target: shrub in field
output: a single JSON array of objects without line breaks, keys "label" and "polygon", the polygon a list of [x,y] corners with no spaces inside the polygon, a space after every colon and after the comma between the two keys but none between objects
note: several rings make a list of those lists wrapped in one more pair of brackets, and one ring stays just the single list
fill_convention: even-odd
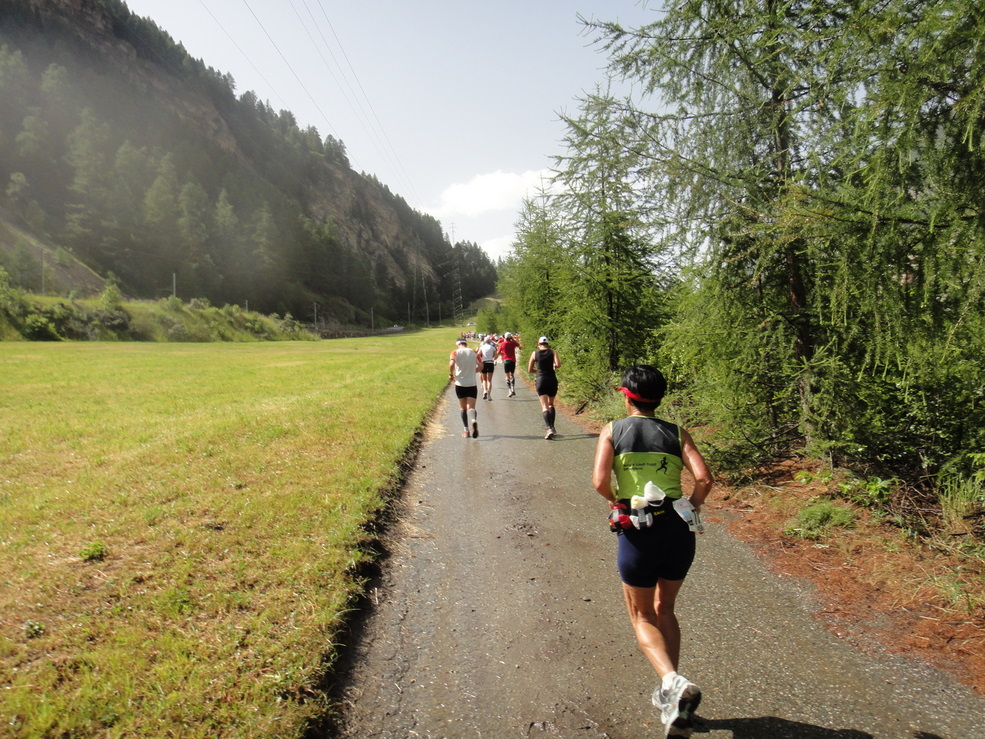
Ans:
[{"label": "shrub in field", "polygon": [[855,513],[845,508],[840,507],[829,501],[822,501],[806,507],[798,513],[794,521],[784,532],[788,535],[813,540],[818,540],[832,533],[832,529],[847,528],[853,527],[855,523]]},{"label": "shrub in field", "polygon": [[82,560],[87,562],[100,561],[106,558],[107,553],[106,546],[102,543],[97,541],[87,545],[81,550],[79,554]]},{"label": "shrub in field", "polygon": [[36,341],[56,341],[60,340],[54,325],[48,318],[42,315],[34,314],[26,316],[23,324],[22,331],[25,338]]},{"label": "shrub in field", "polygon": [[123,296],[116,284],[109,281],[100,297],[100,303],[103,308],[108,311],[115,311],[121,308],[123,304]]}]

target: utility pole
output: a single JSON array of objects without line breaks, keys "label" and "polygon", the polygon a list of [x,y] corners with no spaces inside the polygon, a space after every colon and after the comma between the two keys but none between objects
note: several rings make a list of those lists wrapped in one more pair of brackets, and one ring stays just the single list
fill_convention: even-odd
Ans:
[{"label": "utility pole", "polygon": [[[418,270],[414,268],[412,276],[413,281],[412,302],[413,310],[416,314],[417,306],[417,284]],[[408,323],[410,323],[410,312],[409,310],[408,319]]]},{"label": "utility pole", "polygon": [[460,275],[457,264],[453,267],[453,313],[456,324],[460,324],[463,316],[463,305],[461,285]]},{"label": "utility pole", "polygon": [[172,296],[176,298],[176,273],[173,272],[172,277]]}]

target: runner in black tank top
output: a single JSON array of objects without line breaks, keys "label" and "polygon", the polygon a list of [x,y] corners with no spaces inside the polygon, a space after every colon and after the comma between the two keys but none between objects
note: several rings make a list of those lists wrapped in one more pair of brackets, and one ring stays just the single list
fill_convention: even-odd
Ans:
[{"label": "runner in black tank top", "polygon": [[557,434],[554,426],[556,414],[554,404],[555,397],[558,390],[558,384],[556,369],[560,367],[560,362],[557,352],[550,347],[547,337],[541,336],[538,345],[538,349],[532,352],[528,364],[528,372],[533,372],[536,366],[536,390],[541,404],[542,412],[547,430],[545,438],[550,440]]}]

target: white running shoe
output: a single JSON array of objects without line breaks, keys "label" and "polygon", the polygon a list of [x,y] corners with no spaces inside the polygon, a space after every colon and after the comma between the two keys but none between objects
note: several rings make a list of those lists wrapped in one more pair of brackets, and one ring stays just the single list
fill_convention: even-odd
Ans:
[{"label": "white running shoe", "polygon": [[689,736],[689,732],[694,728],[694,714],[701,700],[702,696],[700,689],[681,675],[676,675],[666,690],[659,686],[654,690],[652,697],[653,704],[660,708],[665,728],[665,736]]}]

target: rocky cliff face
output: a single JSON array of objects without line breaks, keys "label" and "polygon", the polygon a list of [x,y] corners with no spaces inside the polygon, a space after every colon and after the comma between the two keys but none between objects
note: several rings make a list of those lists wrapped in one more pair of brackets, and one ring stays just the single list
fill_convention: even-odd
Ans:
[{"label": "rocky cliff face", "polygon": [[[133,45],[119,36],[121,13],[130,13],[121,3],[98,0],[24,0],[27,6],[46,26],[72,40],[118,70],[127,81],[139,89],[152,91],[162,103],[182,118],[193,122],[208,134],[210,138],[228,151],[236,151],[236,141],[224,119],[215,106],[207,97],[190,88],[186,81],[169,73],[151,58],[142,57]],[[7,0],[15,4],[22,0]]]},{"label": "rocky cliff face", "polygon": [[[45,33],[57,34],[116,71],[127,84],[140,91],[152,95],[161,105],[192,125],[222,149],[236,157],[248,168],[252,166],[226,116],[200,82],[183,69],[174,69],[174,64],[127,34],[127,26],[132,14],[120,0],[2,0],[21,7],[43,26]],[[330,222],[341,240],[369,260],[375,273],[385,275],[392,285],[402,288],[415,278],[436,281],[440,278],[430,260],[422,251],[419,237],[409,231],[394,208],[392,199],[377,182],[367,179],[346,166],[326,158],[316,163],[317,170],[309,181],[301,208],[317,222]],[[352,217],[357,210],[363,214],[362,218]]]}]

